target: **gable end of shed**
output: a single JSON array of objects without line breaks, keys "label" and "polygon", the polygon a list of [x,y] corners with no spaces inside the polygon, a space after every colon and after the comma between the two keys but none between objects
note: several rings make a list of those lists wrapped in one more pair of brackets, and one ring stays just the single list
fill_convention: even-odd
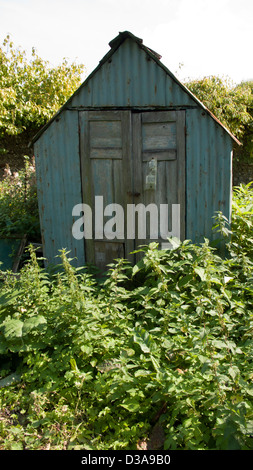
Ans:
[{"label": "gable end of shed", "polygon": [[187,87],[180,82],[160,60],[161,56],[156,52],[144,45],[143,40],[126,31],[121,33],[109,43],[111,49],[101,60],[98,65],[82,84],[46,125],[35,136],[32,143],[36,141],[64,109],[70,110],[97,109],[135,108],[140,109],[170,109],[202,108],[237,144],[241,144],[224,126],[191,92]]}]

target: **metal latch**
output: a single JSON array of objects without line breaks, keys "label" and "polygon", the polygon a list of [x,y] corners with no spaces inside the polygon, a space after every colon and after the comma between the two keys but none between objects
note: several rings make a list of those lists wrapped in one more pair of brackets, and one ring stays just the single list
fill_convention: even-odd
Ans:
[{"label": "metal latch", "polygon": [[153,158],[148,162],[147,169],[147,171],[145,185],[145,190],[156,190],[157,174],[157,160]]}]

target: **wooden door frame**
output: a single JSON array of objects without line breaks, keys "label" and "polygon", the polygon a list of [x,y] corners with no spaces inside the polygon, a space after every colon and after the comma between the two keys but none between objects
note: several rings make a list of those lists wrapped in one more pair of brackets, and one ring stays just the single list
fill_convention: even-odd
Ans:
[{"label": "wooden door frame", "polygon": [[[125,129],[128,129],[128,139],[126,139],[124,153],[129,155],[130,158],[123,159],[124,167],[124,173],[123,178],[128,178],[130,187],[126,194],[126,200],[125,207],[128,204],[137,204],[141,201],[138,194],[141,193],[138,189],[142,183],[142,171],[141,166],[142,162],[142,158],[134,158],[134,152],[142,153],[141,140],[137,137],[141,134],[141,118],[144,113],[151,113],[158,116],[158,113],[171,113],[171,118],[176,120],[177,132],[176,138],[177,140],[176,145],[178,157],[177,171],[179,184],[177,190],[177,203],[180,204],[180,228],[181,240],[185,240],[185,233],[186,229],[185,225],[186,215],[185,211],[186,205],[185,197],[186,193],[186,146],[185,123],[185,110],[169,109],[159,110],[143,108],[134,109],[103,109],[89,109],[79,110],[79,146],[80,152],[81,190],[82,196],[84,199],[84,187],[86,195],[85,203],[89,204],[91,208],[95,208],[92,199],[94,192],[94,186],[91,176],[91,164],[90,159],[86,159],[86,169],[88,166],[88,172],[84,173],[84,161],[85,155],[89,154],[89,129],[86,123],[94,119],[107,119],[119,115]],[[95,253],[94,244],[96,240],[94,238],[91,240],[84,240],[85,256],[85,260],[87,263],[87,252],[91,255],[88,262],[95,264]],[[135,249],[136,240],[128,240],[124,238],[126,259],[127,254]],[[125,209],[125,236],[126,234],[126,221],[127,212]]]}]

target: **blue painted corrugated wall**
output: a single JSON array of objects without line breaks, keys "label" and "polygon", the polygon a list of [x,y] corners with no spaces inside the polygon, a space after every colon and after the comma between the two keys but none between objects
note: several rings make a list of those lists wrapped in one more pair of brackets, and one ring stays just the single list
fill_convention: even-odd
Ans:
[{"label": "blue painted corrugated wall", "polygon": [[186,237],[196,242],[202,242],[204,237],[212,239],[214,238],[212,227],[214,223],[213,217],[216,211],[221,211],[230,221],[231,213],[232,168],[232,141],[229,135],[207,114],[199,108],[186,110]]},{"label": "blue painted corrugated wall", "polygon": [[65,248],[72,252],[69,256],[78,258],[72,263],[76,265],[83,265],[85,260],[84,255],[84,243],[76,240],[72,235],[72,210],[74,205],[82,202],[81,190],[79,148],[78,112],[74,111],[65,111],[55,120],[54,120],[42,136],[35,144],[36,167],[39,207],[44,251],[44,255],[49,262],[56,264],[60,261],[55,257],[60,249]]}]

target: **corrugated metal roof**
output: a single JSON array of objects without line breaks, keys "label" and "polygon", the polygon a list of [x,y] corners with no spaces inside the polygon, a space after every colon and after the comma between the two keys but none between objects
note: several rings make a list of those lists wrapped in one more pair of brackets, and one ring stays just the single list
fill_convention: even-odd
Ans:
[{"label": "corrugated metal roof", "polygon": [[[166,99],[160,103],[159,100],[163,92],[161,87],[164,87],[164,95],[166,95],[167,88],[171,87],[171,92],[178,96],[178,100],[176,100],[177,106],[184,105],[185,103],[180,103],[180,98],[182,98],[173,85],[164,80],[158,70],[162,70],[181,90],[185,94],[206,112],[210,115],[212,119],[222,127],[237,144],[241,145],[238,140],[211,112],[187,87],[180,82],[160,60],[161,56],[157,53],[143,44],[143,40],[139,38],[127,31],[123,31],[109,43],[111,50],[105,55],[94,70],[83,83],[43,128],[33,138],[32,143],[36,142],[43,133],[63,110],[70,107],[74,104],[81,94],[87,106],[93,107],[100,106],[98,96],[93,95],[93,99],[83,92],[84,90],[89,89],[89,85],[92,79],[98,75],[99,83],[97,83],[95,88],[98,95],[106,92],[104,90],[107,86],[106,76],[102,72],[103,65],[109,63],[112,57],[126,40],[130,40],[145,52],[154,62],[152,69],[152,73],[160,84],[159,96],[155,93],[152,103],[153,106],[168,106],[168,100]],[[106,93],[107,101],[106,102],[107,106],[126,106],[125,102],[120,103],[120,101],[113,103],[113,97],[117,90],[121,85],[119,79],[116,84],[117,71],[114,71],[115,75],[115,90],[111,90],[110,99],[110,104],[108,98],[108,93]],[[135,70],[140,73],[139,67],[142,66],[142,78],[145,74],[144,62],[139,61],[135,66]],[[138,98],[141,97],[142,89],[140,88],[132,91],[133,95],[135,92],[135,102],[138,106]],[[136,54],[128,58],[129,66],[131,60],[137,61]],[[121,92],[121,97],[126,93],[124,88]],[[133,104],[129,101],[129,108]],[[143,102],[140,101],[140,106],[143,106]],[[156,71],[155,66],[160,68]],[[120,68],[123,70],[123,66]]]},{"label": "corrugated metal roof", "polygon": [[[109,46],[115,51],[122,43],[124,40],[129,38],[132,39],[142,47],[143,41],[142,39],[135,36],[131,33],[128,31],[124,31],[126,32],[120,32],[118,36],[113,39],[113,40],[109,42]],[[143,46],[146,50],[148,49],[150,53],[154,55],[160,60],[162,57],[162,56],[153,50],[149,48],[146,47],[148,46]]]}]

